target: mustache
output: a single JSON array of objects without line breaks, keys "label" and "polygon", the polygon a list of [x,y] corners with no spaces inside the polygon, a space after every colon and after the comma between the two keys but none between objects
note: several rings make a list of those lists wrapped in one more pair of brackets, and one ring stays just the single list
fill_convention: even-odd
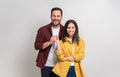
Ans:
[{"label": "mustache", "polygon": [[55,19],[52,20],[55,21],[59,21],[61,20]]}]

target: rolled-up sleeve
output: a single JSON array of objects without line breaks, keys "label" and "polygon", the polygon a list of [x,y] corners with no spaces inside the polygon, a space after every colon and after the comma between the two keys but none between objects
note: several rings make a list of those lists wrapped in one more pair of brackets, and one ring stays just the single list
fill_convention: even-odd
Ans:
[{"label": "rolled-up sleeve", "polygon": [[56,54],[59,60],[59,61],[63,61],[64,57],[63,51],[56,50]]},{"label": "rolled-up sleeve", "polygon": [[44,34],[42,33],[44,33],[41,28],[40,28],[37,33],[36,39],[34,45],[35,49],[38,50],[42,50],[42,47],[44,43]]},{"label": "rolled-up sleeve", "polygon": [[63,50],[64,50],[63,44],[61,40],[60,43],[61,51],[57,50],[56,49],[56,54],[59,60],[59,61],[63,61],[63,60],[65,56],[64,57],[65,54]]}]

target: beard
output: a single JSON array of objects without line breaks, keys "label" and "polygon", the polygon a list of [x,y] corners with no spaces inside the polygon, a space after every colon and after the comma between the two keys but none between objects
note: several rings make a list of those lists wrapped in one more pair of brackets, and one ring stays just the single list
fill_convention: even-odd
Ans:
[{"label": "beard", "polygon": [[52,20],[52,24],[55,26],[61,25],[60,24],[60,20]]}]

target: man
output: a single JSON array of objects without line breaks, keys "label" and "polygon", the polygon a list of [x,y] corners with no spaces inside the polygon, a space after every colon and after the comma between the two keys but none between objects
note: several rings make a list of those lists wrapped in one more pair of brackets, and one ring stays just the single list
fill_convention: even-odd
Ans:
[{"label": "man", "polygon": [[38,31],[35,42],[35,49],[38,50],[39,50],[39,51],[36,62],[38,67],[42,68],[41,69],[41,77],[58,77],[51,71],[55,64],[56,64],[57,60],[57,56],[55,55],[56,47],[56,42],[55,42],[57,38],[61,39],[62,31],[63,31],[63,27],[60,22],[61,22],[62,16],[63,13],[61,8],[55,7],[56,8],[52,8],[51,11],[51,23],[48,24],[40,28]]}]

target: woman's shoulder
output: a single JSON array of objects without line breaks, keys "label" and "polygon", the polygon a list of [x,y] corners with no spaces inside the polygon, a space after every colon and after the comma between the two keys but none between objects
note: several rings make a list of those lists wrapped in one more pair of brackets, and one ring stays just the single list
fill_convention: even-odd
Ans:
[{"label": "woman's shoulder", "polygon": [[80,37],[79,40],[84,40],[84,39]]},{"label": "woman's shoulder", "polygon": [[83,38],[79,38],[79,42],[84,42],[84,39]]}]

